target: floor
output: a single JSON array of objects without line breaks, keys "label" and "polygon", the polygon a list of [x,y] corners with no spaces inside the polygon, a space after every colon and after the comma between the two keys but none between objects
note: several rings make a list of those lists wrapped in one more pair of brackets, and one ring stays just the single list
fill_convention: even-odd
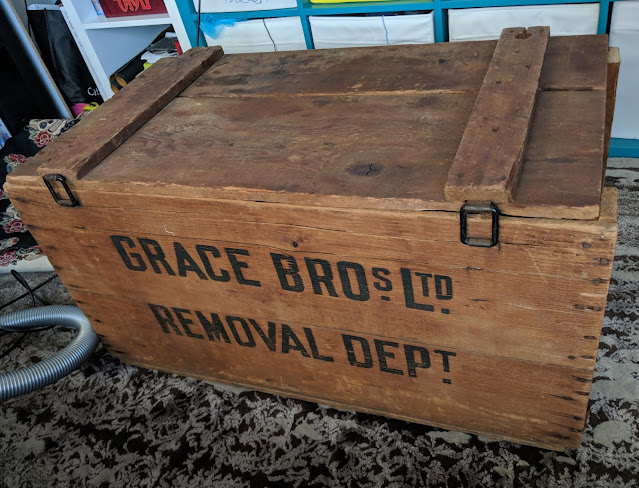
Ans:
[{"label": "floor", "polygon": [[[555,452],[368,415],[128,366],[99,350],[84,367],[54,385],[0,405],[0,487],[86,487],[137,486],[145,487],[200,486],[232,487],[247,486],[314,486],[391,487],[414,486],[636,487],[639,483],[639,293],[639,159],[611,159],[606,183],[619,188],[619,238],[590,403],[590,413],[580,449]],[[0,371],[10,370],[52,353],[68,341],[70,334],[50,331],[30,336],[15,352],[0,361]],[[72,303],[57,277],[37,292],[45,302]],[[0,305],[21,294],[24,290],[7,274],[0,276]],[[40,283],[53,274],[33,273],[26,275],[31,284]],[[31,306],[25,298],[0,312]],[[14,338],[0,336],[0,354]]]}]

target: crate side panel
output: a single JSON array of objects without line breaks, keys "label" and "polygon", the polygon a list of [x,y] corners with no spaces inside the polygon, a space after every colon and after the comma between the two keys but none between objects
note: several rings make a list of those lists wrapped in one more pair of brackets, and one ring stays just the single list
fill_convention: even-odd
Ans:
[{"label": "crate side panel", "polygon": [[514,360],[462,351],[425,342],[410,342],[358,332],[344,331],[286,321],[258,319],[247,315],[217,312],[216,303],[205,304],[174,299],[172,303],[150,304],[81,292],[75,294],[111,351],[126,362],[138,362],[155,369],[249,385],[254,388],[330,404],[336,402],[357,410],[361,408],[388,416],[402,416],[418,422],[446,426],[496,437],[506,436],[524,443],[552,445],[556,448],[579,445],[583,427],[591,379],[591,371]]},{"label": "crate side panel", "polygon": [[457,241],[458,215],[445,213],[355,212],[227,202],[199,203],[202,213],[175,211],[185,199],[164,199],[170,210],[102,209],[49,209],[32,202],[20,204],[29,225],[69,288],[88,289],[104,295],[134,295],[140,300],[153,300],[168,293],[169,297],[215,299],[225,311],[338,328],[363,322],[371,333],[390,337],[388,322],[395,323],[395,337],[430,341],[476,352],[576,367],[593,367],[614,251],[615,223],[537,222],[531,219],[502,219],[503,244],[491,249],[470,248]]}]

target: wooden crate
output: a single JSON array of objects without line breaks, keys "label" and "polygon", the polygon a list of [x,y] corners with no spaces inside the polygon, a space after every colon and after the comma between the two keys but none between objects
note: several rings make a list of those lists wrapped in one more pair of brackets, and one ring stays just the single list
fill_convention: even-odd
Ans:
[{"label": "wooden crate", "polygon": [[[578,446],[584,426],[616,240],[616,192],[602,187],[618,63],[604,36],[548,37],[548,28],[506,29],[499,41],[223,56],[220,48],[194,49],[177,59],[162,60],[9,177],[7,192],[76,301],[82,307],[110,352],[128,363],[399,418],[555,449]],[[462,228],[467,228],[468,244],[461,243]]]}]

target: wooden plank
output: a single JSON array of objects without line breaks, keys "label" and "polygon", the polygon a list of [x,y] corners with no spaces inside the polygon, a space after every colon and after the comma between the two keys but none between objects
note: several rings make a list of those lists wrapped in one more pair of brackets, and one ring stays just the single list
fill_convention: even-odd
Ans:
[{"label": "wooden plank", "polygon": [[[560,206],[568,203],[579,208],[592,210],[592,218],[596,218],[601,197],[601,189],[603,185],[602,162],[604,139],[605,99],[602,92],[588,91],[575,92],[567,91],[539,92],[530,130],[523,163],[520,172],[519,184],[515,191],[515,204],[525,206],[543,206],[545,202]],[[556,207],[555,212],[561,212]]]},{"label": "wooden plank", "polygon": [[549,27],[532,27],[527,30],[522,28],[509,28],[503,30],[476,101],[465,132],[450,170],[444,191],[448,201],[480,200],[498,203],[514,201],[514,190],[517,184],[540,80],[541,71],[549,36]]},{"label": "wooden plank", "polygon": [[[458,242],[456,216],[444,212],[408,213],[316,209],[238,202],[186,202],[182,199],[154,199],[151,210],[142,210],[146,196],[135,201],[104,193],[104,209],[81,207],[74,209],[44,209],[33,195],[23,195],[27,200],[17,202],[35,237],[43,243],[44,249],[69,289],[89,289],[106,296],[125,295],[144,302],[169,293],[172,300],[209,302],[212,298],[224,312],[275,318],[350,330],[364,329],[373,334],[417,340],[423,337],[436,344],[454,344],[459,349],[574,367],[589,367],[594,363],[616,234],[614,224],[504,218],[502,224],[503,243],[492,249],[473,249]],[[232,271],[223,249],[240,248],[248,252],[246,277],[261,282],[259,287],[242,285],[234,279],[220,284],[191,272],[179,277],[173,242],[177,242],[198,261],[197,244],[215,246],[222,254],[213,265]],[[407,307],[403,269],[450,277],[454,298],[434,303],[433,311]],[[175,275],[154,273],[148,262],[144,273],[128,269],[108,236],[123,235],[133,239],[133,254],[141,252],[137,238],[150,238],[161,246]],[[339,262],[354,262],[362,266],[370,296],[365,300],[354,300],[345,294],[337,268]],[[282,291],[270,252],[291,256],[297,263],[304,290],[298,292]],[[315,293],[305,258],[321,260],[333,271],[336,296]],[[386,269],[393,288],[382,293],[377,287],[373,269]],[[524,281],[528,292],[517,298],[515,306],[505,298]],[[417,301],[425,300],[417,275],[411,277]],[[391,335],[387,323],[396,323]],[[556,321],[562,327],[547,327]]]},{"label": "wooden plank", "polygon": [[619,48],[611,47],[608,52],[607,74],[606,93],[606,109],[604,155],[604,161],[602,175],[602,179],[605,178],[611,135],[615,107],[617,84],[620,66],[620,57]]},{"label": "wooden plank", "polygon": [[[391,46],[312,51],[241,54],[225,56],[179,96],[195,98],[212,97],[261,96],[293,95],[297,96],[338,95],[357,95],[368,96],[391,93],[420,93],[426,91],[457,92],[471,91],[478,92],[495,49],[496,41],[441,43],[424,45]],[[554,37],[549,39],[548,54],[543,65],[540,85],[543,90],[606,90],[606,71],[601,62],[607,51],[607,36],[578,36]]]},{"label": "wooden plank", "polygon": [[[342,236],[365,236],[372,248],[357,247],[360,256],[375,258],[387,256],[397,249],[399,239],[406,241],[403,250],[427,265],[437,261],[438,266],[466,269],[466,261],[474,260],[477,267],[485,267],[489,258],[492,271],[516,275],[536,275],[541,272],[551,277],[597,279],[600,273],[587,265],[605,255],[616,235],[616,226],[587,221],[560,221],[548,219],[520,219],[504,216],[501,220],[501,243],[498,249],[482,251],[463,246],[455,248],[454,256],[448,258],[444,247],[459,241],[458,214],[450,212],[434,212],[424,213],[311,207],[226,200],[194,199],[148,195],[119,194],[98,189],[78,191],[79,196],[86,204],[67,213],[51,205],[50,194],[43,188],[18,187],[13,185],[8,189],[15,204],[30,210],[32,217],[31,225],[46,228],[63,226],[68,229],[86,230],[88,221],[92,229],[137,231],[147,234],[166,234],[165,223],[177,219],[177,229],[171,231],[182,237],[229,240],[240,238],[249,243],[254,232],[262,236],[264,245],[289,251],[301,250],[320,253],[326,246],[348,255],[353,251],[341,240]],[[283,241],[279,233],[271,240],[270,235],[276,228],[283,234],[290,233],[298,237]],[[571,259],[579,270],[558,265]],[[133,225],[121,217],[120,211],[132,216]],[[616,214],[607,214],[606,222],[616,222]],[[311,229],[316,229],[312,242],[305,238]],[[529,253],[531,245],[536,247],[534,255]],[[501,259],[490,258],[496,251]]]},{"label": "wooden plank", "polygon": [[540,90],[606,90],[606,65],[602,61],[606,58],[608,50],[608,35],[586,35],[582,36],[550,37],[540,80]]},{"label": "wooden plank", "polygon": [[[428,94],[399,97],[392,95],[373,97],[334,97],[178,98],[85,177],[86,181],[143,182],[156,186],[171,182],[173,192],[192,192],[191,188],[219,189],[233,199],[232,192],[253,189],[268,195],[317,204],[316,196],[342,196],[356,200],[358,205],[378,205],[377,200],[417,199],[431,201],[444,200],[442,191],[446,176],[445,168],[453,157],[475,98],[474,94]],[[176,152],[189,164],[175,165]]]},{"label": "wooden plank", "polygon": [[[302,97],[180,98],[171,103],[85,177],[111,191],[268,201],[356,208],[367,207],[400,210],[459,210],[459,202],[446,202],[443,187],[472,109],[475,92],[427,93],[383,92],[376,96]],[[601,120],[605,99],[598,80],[603,64],[594,62],[605,43],[605,36],[585,36],[582,52],[574,38],[559,38],[566,47],[564,73],[555,61],[548,65],[547,87],[553,91],[539,94],[514,203],[500,203],[501,210],[511,215],[575,219],[594,219],[599,213],[602,158]],[[322,50],[324,58],[315,53],[306,58],[296,53],[290,75],[301,70],[307,80],[296,85],[305,87],[321,67],[329,71],[334,55]],[[226,67],[257,65],[256,84],[271,58],[290,55],[276,52],[261,64],[261,57],[231,56],[244,61],[228,62]],[[373,80],[366,88],[396,89],[400,81],[382,78],[387,69],[364,78]],[[420,54],[424,46],[399,46],[389,51],[405,61]],[[10,174],[9,181],[27,174],[30,166],[40,164],[39,156]],[[461,63],[457,70],[475,65],[475,58],[462,49],[469,59],[449,58],[450,64]],[[253,79],[240,76],[229,87],[246,85],[248,91]],[[172,152],[177,152],[190,164],[176,166]],[[217,63],[199,81],[217,71]],[[591,82],[590,89],[571,90]],[[285,78],[272,86],[287,86]],[[347,54],[368,49],[339,51]],[[565,85],[550,81],[566,79]],[[78,190],[85,181],[75,181]],[[422,87],[434,86],[432,79]],[[81,142],[87,150],[87,137]]]},{"label": "wooden plank", "polygon": [[[445,201],[444,185],[474,102],[472,94],[429,94],[421,95],[362,97],[321,97],[177,99],[82,180],[102,184],[101,188],[117,191],[171,194],[198,197],[223,198],[344,207],[407,210],[437,209],[459,211],[459,203]],[[501,211],[512,215],[539,217],[595,219],[599,213],[605,95],[604,91],[554,91],[540,93],[524,159],[520,184],[514,203],[500,204]],[[178,152],[187,165],[176,165],[174,155]],[[355,112],[362,119],[350,117]],[[359,120],[367,120],[363,128]]]},{"label": "wooden plank", "polygon": [[274,53],[244,54],[225,56],[215,68],[208,71],[180,96],[192,98],[215,97],[296,95],[300,96],[328,94],[341,94],[364,95],[389,92],[418,93],[425,91],[461,92],[478,90],[494,48],[494,42],[488,42],[395,46]]},{"label": "wooden plank", "polygon": [[223,52],[220,47],[208,49],[191,49],[178,58],[168,58],[160,60],[147,70],[143,72],[131,83],[102,105],[97,110],[75,127],[58,138],[55,143],[45,148],[32,158],[39,167],[39,175],[62,173],[67,179],[74,181],[83,177],[155,115],[222,56]]},{"label": "wooden plank", "polygon": [[[83,190],[82,200],[91,205],[70,209],[52,206],[46,191],[38,186],[24,191],[13,181],[10,190],[18,195],[16,204],[71,293],[90,318],[110,351],[129,363],[238,384],[311,400],[558,449],[578,445],[583,425],[616,234],[615,223],[503,218],[503,244],[493,249],[472,249],[456,240],[456,215],[444,212],[390,212],[296,207],[273,204],[131,195]],[[243,280],[260,281],[260,286],[240,284],[229,262],[211,258],[216,274],[226,268],[230,281],[202,280],[193,269],[182,274],[169,251],[165,255],[176,274],[154,273],[149,262],[146,272],[128,268],[102,228],[154,240],[168,251],[179,241],[193,257],[196,243],[246,250],[247,254],[235,254],[243,263]],[[295,257],[300,264],[305,256],[330,261],[338,297],[313,293],[309,275],[299,267],[305,290],[300,292],[284,291],[269,260],[270,251]],[[452,299],[433,303],[449,307],[448,315],[405,307],[398,267],[452,278]],[[224,322],[229,342],[209,339],[196,310],[212,321],[211,312],[261,324],[266,340],[251,331],[254,347],[239,328],[238,340]],[[346,296],[337,267],[341,261],[361,264],[369,281],[370,300],[354,300]],[[428,350],[430,366],[417,367],[411,376],[405,346]],[[373,267],[388,269],[393,288],[382,295],[372,274]],[[363,368],[350,360],[343,336],[356,336],[353,352]],[[165,327],[156,319],[148,303],[165,307]],[[371,350],[370,360],[356,347],[365,342]],[[273,322],[273,341],[269,349],[268,321]],[[424,292],[414,285],[415,296],[425,301]],[[315,349],[313,353],[305,328],[311,331]],[[381,363],[379,350],[393,354]],[[128,250],[131,261],[138,263],[134,248]],[[447,372],[443,364],[444,350],[449,360]]]},{"label": "wooden plank", "polygon": [[[69,237],[85,241],[85,250],[81,258],[74,260],[68,258],[76,248],[73,244],[56,242],[62,234],[53,231],[51,235],[56,238],[55,250],[44,248],[69,288],[80,287],[107,296],[127,296],[139,301],[152,301],[169,295],[176,301],[194,300],[204,303],[213,298],[219,311],[292,321],[353,331],[362,330],[384,336],[415,340],[426,337],[433,342],[479,353],[573,367],[593,367],[596,356],[598,338],[606,297],[607,285],[583,279],[568,281],[542,275],[521,277],[495,273],[489,268],[476,273],[420,262],[420,257],[399,259],[367,258],[357,255],[316,253],[297,251],[283,253],[276,248],[266,249],[259,245],[208,239],[173,239],[158,235],[132,233],[72,232]],[[243,286],[231,275],[229,283],[216,283],[208,278],[197,250],[197,246],[214,246],[222,255],[212,263],[233,274],[225,249],[240,249],[249,254],[241,260],[249,265],[244,275],[261,286]],[[282,290],[270,253],[283,254],[299,268],[299,291]],[[122,235],[132,239],[131,257],[141,255],[146,264],[146,272],[134,272],[126,267],[110,239],[111,235]],[[155,276],[151,263],[145,258],[138,238],[151,240],[161,246],[173,275],[161,268],[161,276]],[[356,263],[362,274],[353,288],[361,300],[348,297],[348,286],[339,273],[339,262]],[[180,278],[174,246],[176,241],[193,257],[203,275],[191,272]],[[316,292],[306,258],[316,262],[318,271],[331,270],[331,291]],[[528,281],[543,280],[540,285],[528,285],[529,293],[514,306],[503,300],[516,283],[524,279]],[[435,299],[434,276],[442,277],[452,288],[451,300]],[[395,284],[392,289],[383,293],[376,290],[373,284],[384,284],[372,274],[375,269],[389,270],[384,276]],[[104,273],[96,269],[101,262],[122,278],[105,280]],[[424,298],[420,274],[429,273],[430,298]],[[408,292],[415,294],[415,302],[433,307],[420,309],[407,306]],[[412,278],[412,289],[405,282],[403,268]],[[359,293],[358,284],[367,284],[368,291]],[[561,323],[561,327],[547,327],[549,323]],[[504,324],[520,324],[515,328]],[[561,299],[554,297],[561,292]]]},{"label": "wooden plank", "polygon": [[[254,316],[221,312],[214,303],[205,308],[201,302],[176,300],[147,304],[75,290],[74,295],[111,351],[125,362],[177,373],[215,379],[294,397],[431,424],[560,449],[566,446],[578,447],[585,419],[592,372],[583,370],[531,363],[471,353],[424,340],[408,341],[361,332],[354,333],[270,318],[259,319]],[[209,337],[198,317],[198,311],[210,321],[212,313],[219,316],[228,341],[213,334]],[[420,354],[425,350],[428,355],[429,367]],[[152,310],[164,321],[164,328]],[[410,366],[412,359],[421,366]],[[365,355],[365,346],[371,351]]]}]

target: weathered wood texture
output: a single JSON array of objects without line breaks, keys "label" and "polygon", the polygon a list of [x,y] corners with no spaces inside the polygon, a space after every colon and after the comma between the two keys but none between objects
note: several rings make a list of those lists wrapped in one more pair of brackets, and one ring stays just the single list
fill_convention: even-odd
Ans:
[{"label": "weathered wood texture", "polygon": [[[497,41],[439,43],[428,45],[416,45],[307,51],[303,53],[285,52],[226,55],[180,95],[188,98],[297,95],[375,95],[381,93],[420,93],[426,91],[454,92],[479,91],[495,49]],[[540,84],[542,90],[581,90],[585,89],[606,90],[606,69],[600,64],[608,49],[607,36],[583,36],[551,37],[542,69]]]},{"label": "weathered wood texture", "polygon": [[513,202],[515,188],[519,180],[519,171],[524,155],[548,42],[550,29],[546,27],[532,27],[527,30],[523,28],[510,28],[503,31],[498,42],[449,172],[444,192],[448,201],[491,201],[495,203]]},{"label": "weathered wood texture", "polygon": [[[494,41],[357,49],[224,56],[85,177],[72,183],[80,189],[86,180],[101,181],[104,189],[142,193],[254,200],[295,204],[404,210],[459,210],[459,202],[447,202],[443,189],[496,45]],[[605,107],[607,39],[603,36],[551,37],[542,68],[539,93],[513,203],[500,206],[508,215],[595,219],[599,212]],[[94,138],[78,134],[80,129],[106,106],[79,125],[77,138],[72,130],[52,146],[63,162],[64,147],[78,144],[87,152],[95,146]],[[67,172],[46,163],[40,172]],[[133,107],[139,105],[123,95],[114,97]]]},{"label": "weathered wood texture", "polygon": [[38,165],[40,174],[62,174],[72,181],[83,177],[144,124],[159,112],[170,101],[217,61],[223,54],[222,48],[217,47],[210,49],[192,49],[178,58],[164,59],[160,60],[137,77],[134,83],[130,83],[118,95],[105,102],[98,110],[71,131],[66,132],[52,145],[46,147],[33,158]]},{"label": "weathered wood texture", "polygon": [[[360,331],[338,330],[287,321],[259,319],[250,315],[226,314],[213,302],[206,309],[197,301],[165,302],[166,309],[155,312],[169,318],[164,333],[148,303],[133,301],[123,298],[76,291],[76,297],[92,322],[103,321],[111,324],[101,338],[117,356],[128,363],[247,386],[289,396],[335,405],[403,418],[412,421],[463,430],[553,448],[568,445],[576,448],[580,443],[592,377],[592,371],[529,363],[448,348],[428,341],[406,341]],[[199,320],[197,311],[211,321],[211,312],[220,315],[227,338],[209,336]],[[351,344],[353,357],[363,366],[352,365],[347,350]],[[426,356],[412,351],[427,350],[429,367],[424,367]],[[413,369],[409,366],[414,358],[421,365]],[[194,321],[185,329],[177,315],[184,321]],[[109,317],[107,310],[117,310],[117,317]],[[380,371],[380,356],[385,363],[386,371]],[[310,345],[306,330],[310,330],[314,346]],[[364,348],[370,348],[370,354],[364,354]],[[384,358],[379,352],[393,355]],[[349,334],[361,340],[348,339]],[[445,352],[447,368],[443,360]]]},{"label": "weathered wood texture", "polygon": [[[185,90],[163,87],[166,98],[154,106],[155,115],[136,108],[131,96],[146,93],[138,80],[61,139],[48,152],[12,172],[5,188],[37,240],[111,352],[134,364],[238,384],[315,401],[557,449],[580,444],[616,240],[616,192],[601,187],[606,114],[607,40],[600,35],[575,38],[550,38],[539,77],[539,86],[513,201],[501,204],[500,241],[494,248],[473,248],[459,243],[459,202],[445,201],[444,186],[492,58],[496,55],[494,42],[231,56],[224,56]],[[70,176],[80,207],[56,207],[42,182],[41,172],[59,171]],[[99,139],[93,156],[80,136],[105,127],[116,140]],[[128,102],[137,115],[121,123],[101,119]],[[471,220],[471,232],[483,235],[490,221],[480,217]],[[207,50],[193,57],[212,64],[220,53]],[[69,164],[53,158],[72,154]]]},{"label": "weathered wood texture", "polygon": [[[192,99],[179,97],[84,179],[115,189],[129,188],[134,191],[220,198],[231,198],[298,204],[414,210],[432,209],[459,210],[459,203],[446,201],[443,192],[450,165],[465,129],[475,96],[471,94],[427,94],[419,95],[360,97],[257,97]],[[569,218],[596,217],[599,212],[603,137],[602,128],[605,108],[603,91],[550,91],[539,94],[534,126],[531,130],[515,203],[501,205],[503,212],[514,215]]]},{"label": "weathered wood texture", "polygon": [[[455,49],[449,46],[411,46],[406,49],[361,49],[319,53],[231,56],[224,58],[93,171],[86,179],[116,186],[138,182],[135,191],[160,192],[221,198],[240,198],[284,203],[395,209],[435,209],[458,210],[460,203],[447,201],[443,189],[495,47],[495,43],[460,43]],[[503,205],[505,214],[565,218],[596,218],[599,212],[605,107],[605,39],[594,36],[578,49],[572,38],[558,38],[559,47],[550,48],[564,63],[544,62],[541,79],[549,89],[539,94],[514,201]],[[190,164],[176,164],[175,153]],[[254,77],[248,75],[251,65],[256,65]],[[425,59],[418,64],[414,59],[421,53]],[[597,65],[590,60],[602,56]],[[170,189],[162,182],[171,181]]]},{"label": "weathered wood texture", "polygon": [[[576,446],[580,442],[617,232],[614,215],[603,214],[597,222],[503,217],[501,245],[491,249],[469,248],[458,243],[458,214],[443,212],[407,212],[306,207],[225,200],[207,200],[80,190],[84,206],[71,210],[50,206],[50,195],[41,189],[11,187],[22,213],[43,246],[74,298],[78,300],[111,351],[134,364],[242,384],[258,389],[553,448]],[[295,274],[304,289],[284,290],[272,254],[281,255],[282,269],[298,271],[283,277],[288,287],[296,284]],[[211,330],[212,312],[221,318],[229,342]],[[614,211],[615,190],[606,189],[602,211]],[[433,311],[406,306],[410,288],[416,303],[433,306]],[[243,285],[234,271],[230,255],[247,264],[241,271]],[[129,260],[128,267],[110,236],[130,238],[118,241]],[[330,275],[329,282],[313,280],[307,258],[318,275]],[[413,347],[427,349],[430,367]],[[444,370],[443,353],[449,359],[448,372]],[[409,269],[410,286],[401,271]],[[339,271],[349,262],[346,278]],[[218,280],[227,271],[228,281]],[[152,259],[163,254],[164,262]]]},{"label": "weathered wood texture", "polygon": [[606,88],[606,124],[604,148],[604,158],[603,173],[605,174],[610,143],[612,125],[616,99],[616,91],[621,59],[620,58],[619,48],[613,47],[608,50],[608,64]]}]

